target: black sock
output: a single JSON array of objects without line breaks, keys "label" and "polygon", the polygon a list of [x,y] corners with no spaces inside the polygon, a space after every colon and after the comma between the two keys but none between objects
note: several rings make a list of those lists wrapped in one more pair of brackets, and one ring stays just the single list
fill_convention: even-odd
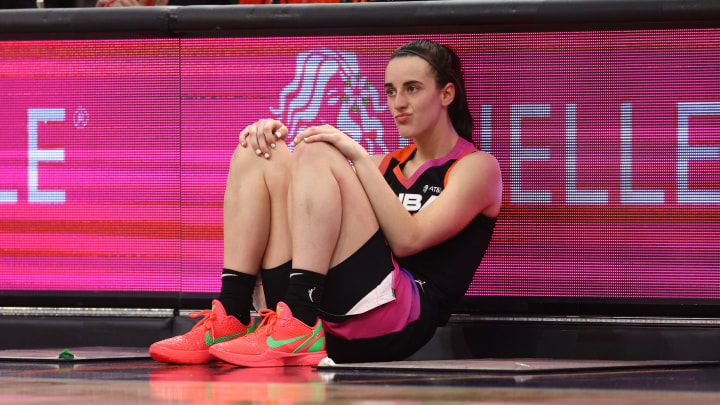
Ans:
[{"label": "black sock", "polygon": [[278,302],[283,300],[287,291],[289,276],[291,269],[291,261],[287,262],[274,268],[268,269],[261,269],[261,274],[264,293],[267,307],[274,310],[276,307]]},{"label": "black sock", "polygon": [[307,325],[314,326],[317,320],[318,314],[318,310],[321,299],[326,276],[322,274],[310,271],[298,269],[292,269],[289,275],[288,286],[284,301],[290,308],[294,317],[298,319]]},{"label": "black sock", "polygon": [[252,307],[252,295],[256,280],[256,276],[228,269],[223,269],[221,291],[218,299],[223,305],[228,315],[235,316],[238,320],[244,324],[248,324],[250,320],[250,311]]}]

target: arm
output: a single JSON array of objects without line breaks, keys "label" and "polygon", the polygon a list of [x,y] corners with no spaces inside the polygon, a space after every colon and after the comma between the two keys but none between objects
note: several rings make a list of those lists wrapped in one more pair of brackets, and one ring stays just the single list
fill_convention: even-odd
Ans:
[{"label": "arm", "polygon": [[309,142],[324,141],[332,144],[353,162],[356,173],[368,197],[380,225],[394,253],[400,257],[411,255],[435,245],[453,236],[463,228],[479,213],[491,216],[496,216],[500,206],[502,188],[499,165],[493,156],[483,152],[478,152],[467,156],[459,161],[449,176],[447,187],[433,203],[414,215],[409,214],[376,167],[383,157],[371,157],[361,146],[335,128],[325,126],[309,128],[297,137],[293,142]]},{"label": "arm", "polygon": [[356,172],[369,198],[382,229],[394,253],[400,257],[411,255],[443,242],[459,232],[479,213],[494,217],[499,210],[502,191],[499,167],[496,160],[489,154],[479,152],[467,156],[459,161],[450,174],[447,186],[434,202],[414,215],[409,214],[370,159],[359,159],[355,164]]},{"label": "arm", "polygon": [[386,155],[384,154],[377,154],[375,155],[371,155],[370,157],[376,167],[379,167],[382,162],[382,161]]}]

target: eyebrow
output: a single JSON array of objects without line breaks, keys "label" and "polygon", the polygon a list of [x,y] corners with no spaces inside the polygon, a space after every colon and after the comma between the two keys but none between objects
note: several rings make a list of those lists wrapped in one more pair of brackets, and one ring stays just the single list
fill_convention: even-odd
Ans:
[{"label": "eyebrow", "polygon": [[[403,83],[403,87],[404,87],[416,84],[423,84],[423,82],[418,80],[411,80]],[[393,87],[393,84],[391,83],[385,83],[384,87]]]}]

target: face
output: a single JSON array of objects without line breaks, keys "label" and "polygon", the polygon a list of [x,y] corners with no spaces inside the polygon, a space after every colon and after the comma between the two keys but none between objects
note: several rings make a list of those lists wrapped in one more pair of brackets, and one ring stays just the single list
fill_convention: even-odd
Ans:
[{"label": "face", "polygon": [[393,116],[401,136],[405,138],[412,138],[432,132],[447,114],[447,107],[450,103],[454,94],[454,88],[448,91],[452,84],[448,84],[442,89],[437,87],[435,77],[429,64],[421,58],[416,56],[402,56],[391,59],[386,68],[385,77],[385,89],[389,108]]}]

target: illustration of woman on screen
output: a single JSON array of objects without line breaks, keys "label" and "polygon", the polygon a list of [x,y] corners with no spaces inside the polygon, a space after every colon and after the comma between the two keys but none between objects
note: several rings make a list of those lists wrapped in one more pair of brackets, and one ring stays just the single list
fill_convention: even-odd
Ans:
[{"label": "illustration of woman on screen", "polygon": [[381,103],[378,91],[361,75],[356,55],[350,52],[340,52],[328,49],[314,49],[297,54],[294,79],[279,94],[279,107],[270,109],[275,118],[285,124],[288,129],[288,138],[292,139],[305,129],[318,123],[330,123],[362,145],[372,154],[383,154],[389,152],[383,140],[384,132],[379,116],[388,107]]},{"label": "illustration of woman on screen", "polygon": [[[275,119],[260,120],[244,129],[230,164],[224,203],[224,260],[221,293],[210,308],[194,316],[206,315],[189,333],[152,344],[150,353],[155,360],[172,363],[195,364],[217,359],[241,366],[273,366],[314,365],[328,356],[337,362],[387,361],[404,359],[419,350],[447,320],[454,305],[462,298],[487,248],[501,204],[502,185],[499,165],[494,157],[476,149],[471,140],[472,120],[469,112],[459,58],[449,48],[428,40],[415,40],[394,50],[385,70],[385,89],[389,108],[401,136],[415,143],[392,153],[371,156],[356,140],[331,125],[308,127],[292,139],[293,153],[284,142],[289,128]],[[251,318],[252,298],[258,273],[262,279],[268,308],[259,311],[263,321]]]}]

